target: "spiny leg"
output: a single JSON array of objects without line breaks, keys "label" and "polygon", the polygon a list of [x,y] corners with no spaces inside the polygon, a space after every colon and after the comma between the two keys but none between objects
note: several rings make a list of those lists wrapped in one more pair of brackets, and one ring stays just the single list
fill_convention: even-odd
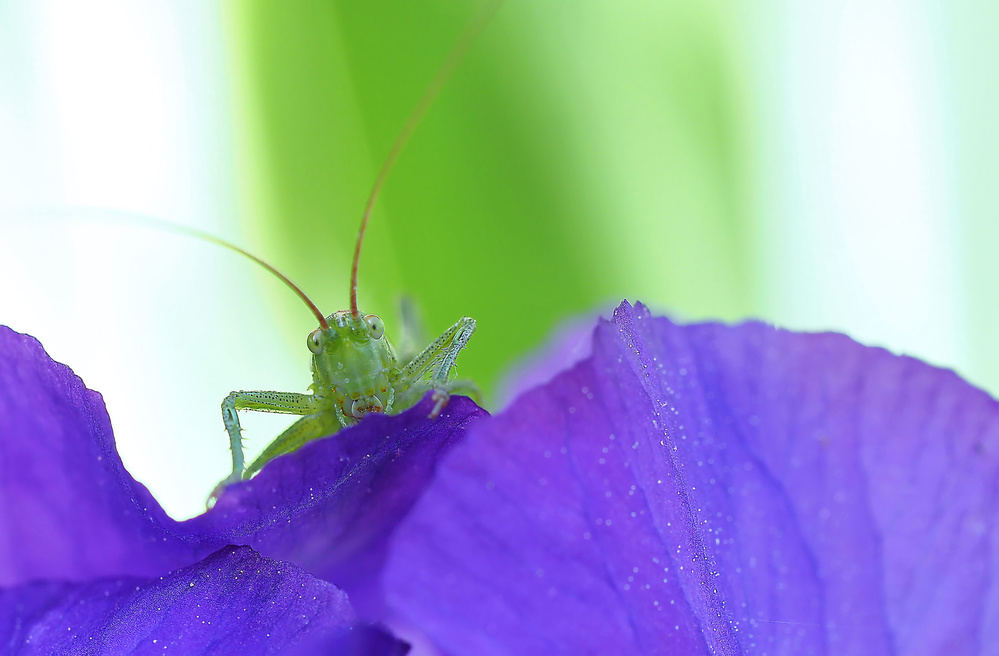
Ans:
[{"label": "spiny leg", "polygon": [[[430,387],[434,392],[435,405],[428,418],[436,418],[447,403],[453,386],[449,383],[449,378],[459,352],[465,347],[475,330],[476,324],[473,318],[463,317],[440,336],[403,368],[400,373],[403,379],[412,383],[426,376]],[[462,388],[468,388],[468,383],[461,383]]]},{"label": "spiny leg", "polygon": [[223,486],[242,479],[244,470],[244,456],[241,437],[241,428],[237,411],[245,409],[255,411],[299,415],[308,415],[316,413],[319,408],[319,401],[314,395],[301,393],[262,391],[234,391],[223,400],[221,408],[223,421],[230,440],[233,468],[232,474],[219,485]]}]

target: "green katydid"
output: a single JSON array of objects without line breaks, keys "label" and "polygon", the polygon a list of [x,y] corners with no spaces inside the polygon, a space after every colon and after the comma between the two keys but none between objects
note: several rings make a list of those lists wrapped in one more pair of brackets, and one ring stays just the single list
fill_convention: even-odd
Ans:
[{"label": "green katydid", "polygon": [[[226,241],[194,229],[177,226],[168,228],[221,245],[258,263],[296,292],[313,313],[320,325],[308,335],[307,345],[312,355],[312,382],[309,393],[265,391],[233,391],[222,401],[222,417],[230,442],[233,470],[213,491],[207,503],[211,506],[227,485],[252,476],[273,458],[295,450],[308,441],[329,435],[358,422],[370,413],[396,413],[412,407],[432,390],[434,403],[429,419],[436,418],[446,405],[451,394],[459,392],[478,398],[478,390],[472,382],[451,380],[456,358],[475,330],[475,320],[464,316],[419,353],[399,357],[386,335],[383,322],[377,315],[360,313],[356,299],[357,267],[364,229],[362,224],[355,249],[351,280],[351,309],[325,316],[304,292],[281,272],[258,257]],[[300,419],[274,439],[249,466],[245,465],[238,410],[301,415]]]},{"label": "green katydid", "polygon": [[[357,302],[358,265],[365,232],[375,200],[400,150],[478,34],[501,4],[501,0],[486,3],[464,31],[407,121],[381,168],[365,206],[354,249],[350,280],[350,309],[325,316],[304,292],[282,273],[256,256],[219,238],[192,230],[181,230],[225,247],[247,257],[262,266],[292,289],[305,303],[318,321],[318,327],[308,335],[307,345],[312,355],[312,382],[309,393],[262,391],[233,391],[222,401],[222,416],[230,441],[233,470],[213,491],[207,503],[210,507],[228,485],[250,477],[276,457],[295,450],[308,441],[328,435],[358,422],[371,413],[397,413],[413,406],[428,392],[433,392],[434,406],[428,418],[436,418],[446,405],[451,394],[458,392],[479,396],[473,383],[451,379],[457,357],[477,327],[473,318],[463,317],[419,353],[399,357],[386,336],[383,321],[375,314],[361,314]],[[249,466],[245,466],[238,410],[300,415],[299,419],[270,443]]]}]

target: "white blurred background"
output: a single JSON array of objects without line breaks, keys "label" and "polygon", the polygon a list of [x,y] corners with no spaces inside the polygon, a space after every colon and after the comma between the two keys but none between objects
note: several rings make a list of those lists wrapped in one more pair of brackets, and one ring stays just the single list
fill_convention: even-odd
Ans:
[{"label": "white blurred background", "polygon": [[[237,123],[240,119],[224,9],[192,0],[168,3],[41,1],[0,5],[0,323],[38,337],[54,359],[68,364],[106,399],[124,462],[176,518],[197,515],[214,483],[229,472],[228,444],[219,417],[219,402],[232,389],[305,390],[310,379],[304,341],[292,344],[262,296],[276,284],[226,251],[182,237],[84,220],[100,207],[199,226],[270,256],[239,216]],[[993,44],[999,9],[971,3],[824,0],[810,3],[755,3],[719,19],[740,54],[753,193],[743,229],[747,270],[758,293],[746,314],[797,329],[844,331],[859,340],[950,367],[993,392],[999,389],[999,358],[990,344],[999,319],[990,293],[996,276],[996,196],[991,187],[999,173],[999,131],[995,119],[999,47]],[[623,214],[608,219],[608,230],[628,231],[627,210],[644,191],[613,159],[627,136],[605,145],[606,181]],[[637,66],[647,54],[638,46],[627,52],[594,39],[592,57],[608,65]],[[289,420],[255,416],[244,421],[252,450],[257,450]],[[533,16],[512,0],[502,10],[506,27]],[[594,143],[602,140],[597,119],[587,128]],[[544,42],[543,25],[524,29]],[[670,297],[648,299],[669,308]]]},{"label": "white blurred background", "polygon": [[[239,242],[234,199],[229,85],[218,13],[202,2],[151,3],[100,0],[85,3],[65,2],[9,3],[2,8],[0,134],[0,322],[39,339],[53,358],[68,365],[105,398],[123,460],[135,477],[147,485],[175,518],[201,513],[212,486],[229,472],[228,439],[222,427],[219,403],[232,387],[304,390],[310,381],[306,357],[291,361],[282,349],[267,349],[268,341],[278,341],[264,306],[257,302],[259,277],[252,267],[217,247],[174,235],[90,220],[119,216],[99,209],[76,212],[73,208],[105,208],[135,213],[198,226]],[[288,421],[267,416],[249,424],[248,437],[264,441]],[[242,339],[243,325],[252,326],[247,340]]]}]

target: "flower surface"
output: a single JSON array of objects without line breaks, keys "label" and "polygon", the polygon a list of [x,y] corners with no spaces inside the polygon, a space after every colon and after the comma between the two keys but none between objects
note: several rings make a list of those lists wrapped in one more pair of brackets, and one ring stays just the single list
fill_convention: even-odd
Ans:
[{"label": "flower surface", "polygon": [[995,548],[999,478],[999,405],[952,373],[832,334],[797,334],[761,324],[681,326],[625,303],[591,333],[524,371],[538,384],[493,418],[466,399],[455,398],[442,418],[427,422],[428,402],[398,416],[379,416],[273,461],[252,479],[229,488],[212,511],[186,522],[173,522],[121,465],[101,398],[30,339],[0,328],[0,586],[0,641],[14,653],[42,653],[105,644],[112,653],[144,653],[165,645],[187,653],[403,653],[406,647],[370,621],[396,622],[446,654],[991,654],[999,642],[999,549]]},{"label": "flower surface", "polygon": [[376,627],[360,626],[344,591],[286,563],[265,559],[247,547],[228,547],[193,565],[154,579],[126,578],[98,579],[84,583],[50,582],[28,583],[0,592],[0,633],[10,653],[47,655],[77,653],[108,654],[235,654],[280,653],[284,654],[351,653],[403,654],[406,648]]},{"label": "flower surface", "polygon": [[[109,419],[101,399],[65,366],[51,361],[36,340],[0,327],[0,585],[8,587],[3,600],[9,612],[6,628],[0,623],[0,641],[14,653],[57,653],[64,642],[48,643],[60,616],[65,621],[62,630],[83,640],[140,622],[133,615],[145,607],[147,623],[161,616],[161,607],[145,602],[172,594],[170,581],[156,577],[195,577],[209,570],[227,545],[247,545],[267,557],[241,584],[257,596],[225,586],[210,599],[195,602],[224,609],[227,603],[290,610],[304,588],[327,590],[331,581],[348,593],[323,606],[323,615],[305,613],[312,628],[354,626],[353,636],[377,636],[373,653],[397,653],[399,645],[356,617],[373,618],[379,611],[378,575],[390,533],[428,482],[438,459],[484,411],[460,397],[433,423],[425,419],[432,405],[429,399],[405,415],[371,418],[358,430],[343,431],[334,439],[318,440],[272,463],[254,479],[231,486],[211,511],[186,522],[174,522],[124,468],[116,451]],[[293,645],[298,636],[292,623],[258,644],[259,652],[247,651],[243,642],[231,640],[247,616],[224,612],[203,653],[221,654],[278,653],[280,645]],[[93,614],[88,624],[57,603],[64,595],[75,595]],[[202,653],[189,642],[158,642],[158,649],[174,647],[184,653]],[[134,584],[136,593],[102,602],[100,596]],[[24,625],[32,617],[40,623],[33,629]]]},{"label": "flower surface", "polygon": [[987,654],[999,645],[999,602],[996,493],[999,486],[999,409],[993,399],[946,371],[832,334],[798,334],[755,323],[732,327],[713,324],[680,326],[625,303],[593,333],[592,356],[518,399],[505,412],[477,425],[443,462],[432,485],[398,531],[385,579],[393,608],[424,629],[449,654]]}]

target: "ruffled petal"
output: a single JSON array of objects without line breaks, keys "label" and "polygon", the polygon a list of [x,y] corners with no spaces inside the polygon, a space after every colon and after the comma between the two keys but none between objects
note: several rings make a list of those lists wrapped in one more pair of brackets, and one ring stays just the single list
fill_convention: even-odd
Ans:
[{"label": "ruffled petal", "polygon": [[101,395],[88,389],[69,368],[50,359],[36,340],[0,326],[0,585],[10,585],[37,578],[84,580],[94,576],[164,573],[177,564],[170,554],[162,554],[159,547],[165,537],[164,528],[172,523],[144,487],[126,473],[115,447],[109,419]]},{"label": "ruffled petal", "polygon": [[347,589],[355,605],[369,615],[377,611],[379,594],[375,586],[389,535],[431,479],[438,458],[463,436],[467,426],[488,415],[468,399],[456,396],[437,420],[427,420],[433,402],[428,398],[402,415],[373,417],[328,439],[317,440],[269,464],[253,479],[230,487],[210,512],[181,524],[169,518],[145,489],[126,472],[115,449],[110,423],[100,395],[87,389],[68,367],[51,361],[35,339],[0,328],[0,585],[11,585],[38,578],[80,580],[104,576],[159,575],[196,562],[227,544],[251,545],[266,556],[292,562]]},{"label": "ruffled petal", "polygon": [[438,460],[464,435],[467,428],[488,415],[468,398],[455,397],[436,420],[426,419],[434,404],[428,395],[419,405],[397,416],[376,415],[330,439],[318,440],[272,462],[253,479],[230,487],[211,511],[179,527],[188,537],[214,543],[246,544],[270,556],[293,562],[322,578],[336,583],[349,593],[353,604],[367,617],[380,612],[380,592],[376,586],[390,535],[432,479]]},{"label": "ruffled petal", "polygon": [[992,398],[945,371],[831,334],[796,334],[760,324],[679,326],[624,303],[594,334],[592,357],[515,401],[504,413],[479,424],[440,464],[437,478],[396,533],[384,579],[392,608],[451,653],[500,654],[570,653],[721,654],[986,654],[999,637],[998,543],[999,408]]},{"label": "ruffled petal", "polygon": [[404,654],[409,648],[379,628],[359,623],[343,591],[287,563],[267,559],[245,547],[226,547],[197,564],[154,579],[121,578],[100,579],[85,583],[35,582],[0,591],[0,643],[10,655],[87,653],[98,654],[176,654],[214,656],[268,654]]}]

